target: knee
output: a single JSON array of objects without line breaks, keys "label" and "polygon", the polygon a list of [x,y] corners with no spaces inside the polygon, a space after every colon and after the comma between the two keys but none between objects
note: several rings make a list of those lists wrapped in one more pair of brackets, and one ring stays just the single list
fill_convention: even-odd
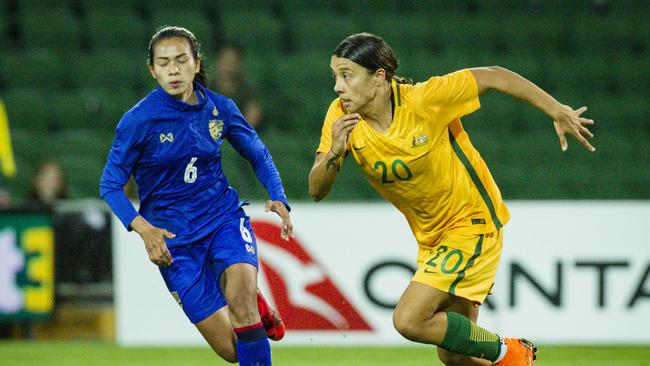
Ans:
[{"label": "knee", "polygon": [[448,366],[461,366],[466,365],[469,358],[466,356],[461,355],[449,352],[443,349],[438,348],[438,357],[442,363]]},{"label": "knee", "polygon": [[256,297],[242,294],[232,299],[228,302],[228,307],[230,315],[233,319],[236,326],[243,324],[244,325],[249,325],[254,323],[259,314]]},{"label": "knee", "polygon": [[393,315],[393,325],[397,332],[407,339],[411,340],[415,340],[418,333],[418,329],[417,322],[409,313],[396,311]]}]

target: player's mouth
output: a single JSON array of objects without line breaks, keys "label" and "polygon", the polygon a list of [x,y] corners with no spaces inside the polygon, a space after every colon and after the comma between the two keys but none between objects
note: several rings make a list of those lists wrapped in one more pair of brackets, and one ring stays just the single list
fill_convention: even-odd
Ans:
[{"label": "player's mouth", "polygon": [[182,81],[173,81],[169,83],[170,86],[175,89],[179,88],[183,83]]},{"label": "player's mouth", "polygon": [[344,107],[348,108],[352,103],[349,99],[343,98],[341,98],[341,101]]}]

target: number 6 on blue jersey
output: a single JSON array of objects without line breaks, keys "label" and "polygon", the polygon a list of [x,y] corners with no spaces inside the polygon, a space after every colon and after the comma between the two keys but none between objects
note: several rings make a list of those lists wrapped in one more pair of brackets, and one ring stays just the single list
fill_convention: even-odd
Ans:
[{"label": "number 6 on blue jersey", "polygon": [[192,183],[196,182],[198,169],[193,165],[196,162],[197,158],[192,156],[191,160],[186,167],[184,177],[184,181],[187,183]]}]

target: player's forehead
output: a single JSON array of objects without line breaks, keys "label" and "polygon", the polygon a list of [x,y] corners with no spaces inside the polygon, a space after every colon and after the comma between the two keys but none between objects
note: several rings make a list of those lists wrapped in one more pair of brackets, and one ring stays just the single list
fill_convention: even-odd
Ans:
[{"label": "player's forehead", "polygon": [[364,69],[364,67],[346,58],[339,57],[333,54],[331,58],[330,65],[331,69],[335,72],[350,71],[354,72],[355,71],[359,71]]},{"label": "player's forehead", "polygon": [[191,47],[188,40],[182,37],[170,37],[159,40],[156,44],[154,48],[154,52],[155,58],[174,58],[184,54],[188,55],[192,55]]}]

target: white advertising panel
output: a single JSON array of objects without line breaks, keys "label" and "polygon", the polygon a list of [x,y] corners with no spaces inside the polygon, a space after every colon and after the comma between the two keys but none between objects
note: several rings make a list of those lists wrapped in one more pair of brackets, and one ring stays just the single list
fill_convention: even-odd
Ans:
[{"label": "white advertising panel", "polygon": [[[479,324],[504,336],[524,336],[540,343],[650,343],[650,240],[650,202],[581,201],[509,202],[512,219],[505,228],[504,248],[493,294],[481,308]],[[295,228],[295,238],[287,243],[279,239],[279,218],[274,214],[264,212],[261,203],[248,206],[258,244],[260,260],[260,287],[267,298],[282,314],[288,329],[286,339],[276,345],[410,345],[392,327],[392,310],[414,271],[417,246],[404,217],[387,203],[303,203],[293,205],[292,218]],[[137,234],[129,233],[116,221],[114,228],[114,272],[118,343],[126,345],[182,345],[205,344],[198,332],[189,322],[165,287],[157,268],[149,262],[143,245]]]}]

